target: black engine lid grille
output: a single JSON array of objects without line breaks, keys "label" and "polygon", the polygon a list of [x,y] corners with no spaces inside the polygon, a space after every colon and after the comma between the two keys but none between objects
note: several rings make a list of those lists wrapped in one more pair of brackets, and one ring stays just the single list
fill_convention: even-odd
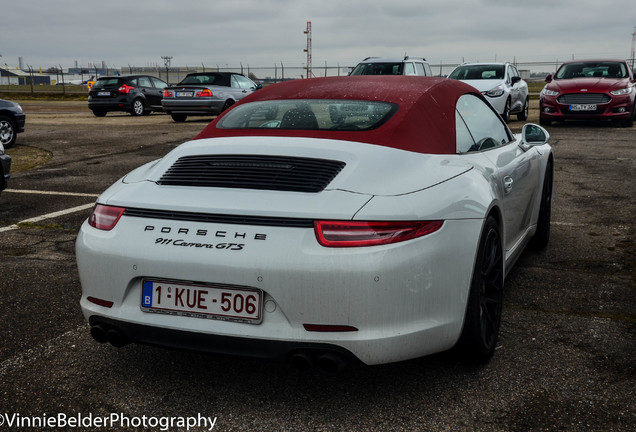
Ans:
[{"label": "black engine lid grille", "polygon": [[158,182],[161,185],[236,188],[316,193],[324,190],[346,164],[344,162],[324,159],[278,156],[252,155],[197,155],[180,157],[163,175]]}]

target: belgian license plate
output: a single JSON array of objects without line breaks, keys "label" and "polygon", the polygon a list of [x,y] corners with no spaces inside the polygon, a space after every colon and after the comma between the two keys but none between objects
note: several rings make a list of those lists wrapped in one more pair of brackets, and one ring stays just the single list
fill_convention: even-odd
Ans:
[{"label": "belgian license plate", "polygon": [[193,97],[194,93],[191,91],[179,91],[181,92],[176,92],[176,97]]},{"label": "belgian license plate", "polygon": [[258,324],[262,321],[262,294],[261,290],[230,287],[222,285],[202,285],[179,282],[156,280],[143,280],[142,287],[141,309],[146,312],[153,312],[186,316],[244,322]]},{"label": "belgian license plate", "polygon": [[110,91],[101,91],[97,93],[97,96],[109,96],[111,95]]},{"label": "belgian license plate", "polygon": [[597,105],[595,104],[572,104],[574,105],[570,105],[570,111],[593,111],[597,110]]}]

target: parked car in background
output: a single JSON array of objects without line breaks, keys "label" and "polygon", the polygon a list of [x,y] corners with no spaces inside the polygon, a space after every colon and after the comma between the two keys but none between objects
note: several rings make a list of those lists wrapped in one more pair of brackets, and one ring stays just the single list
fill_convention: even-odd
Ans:
[{"label": "parked car in background", "polygon": [[178,85],[168,87],[164,90],[162,103],[164,111],[171,115],[175,122],[184,122],[188,116],[197,115],[218,115],[243,98],[261,87],[248,78],[241,74],[228,72],[198,72],[188,74]]},{"label": "parked car in background", "polygon": [[528,118],[529,106],[528,85],[521,77],[516,67],[509,63],[467,63],[456,67],[447,77],[462,81],[474,87],[482,93],[502,117],[507,124],[510,120],[511,114],[516,114],[518,119],[524,121]]},{"label": "parked car in background", "polygon": [[26,116],[20,105],[14,102],[0,99],[0,144],[6,148],[11,147],[16,142],[17,134],[23,132],[25,127]]},{"label": "parked car in background", "polygon": [[430,66],[423,57],[412,57],[406,56],[403,58],[391,58],[369,57],[360,62],[352,71],[349,75],[405,75],[428,76],[432,76],[432,72]]},{"label": "parked car in background", "polygon": [[219,116],[194,139],[175,148],[161,159],[135,169],[103,193],[77,236],[76,253],[82,290],[81,307],[96,340],[120,346],[129,342],[287,360],[302,368],[318,365],[326,370],[338,370],[348,362],[361,362],[369,365],[401,361],[459,347],[467,360],[486,362],[497,346],[503,300],[504,278],[527,244],[541,249],[548,244],[554,166],[548,133],[538,125],[525,125],[521,134],[514,135],[486,99],[472,87],[457,81],[434,77],[348,76],[294,80],[268,86]]},{"label": "parked car in background", "polygon": [[127,112],[134,116],[147,115],[154,111],[162,112],[161,102],[164,88],[168,85],[165,81],[150,75],[123,75],[121,76],[103,76],[98,78],[89,90],[88,106],[93,112],[95,116],[102,117],[108,113],[114,111]]},{"label": "parked car in background", "polygon": [[555,74],[546,76],[546,84],[540,95],[540,124],[549,125],[556,120],[597,120],[601,119],[614,120],[627,127],[633,126],[636,114],[636,82],[632,71],[626,61],[622,60],[601,59],[597,60],[581,60],[565,62],[557,70]]},{"label": "parked car in background", "polygon": [[3,145],[0,141],[0,192],[7,187],[10,176],[10,169],[12,160],[10,156],[5,154]]}]

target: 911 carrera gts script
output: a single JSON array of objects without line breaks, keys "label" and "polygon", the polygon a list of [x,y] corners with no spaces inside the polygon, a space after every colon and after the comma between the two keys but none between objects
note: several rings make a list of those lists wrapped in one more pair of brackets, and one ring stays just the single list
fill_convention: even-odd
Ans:
[{"label": "911 carrera gts script", "polygon": [[209,243],[189,242],[182,239],[175,240],[167,238],[158,238],[155,240],[155,244],[162,245],[168,245],[191,248],[219,249],[232,250],[236,251],[244,249],[245,243],[219,243],[215,244]]}]

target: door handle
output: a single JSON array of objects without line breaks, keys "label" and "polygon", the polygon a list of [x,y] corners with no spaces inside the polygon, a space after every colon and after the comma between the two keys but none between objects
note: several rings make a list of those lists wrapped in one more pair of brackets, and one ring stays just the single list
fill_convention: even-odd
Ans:
[{"label": "door handle", "polygon": [[513,179],[509,176],[505,176],[503,180],[504,188],[505,193],[509,193],[512,189],[513,185]]}]

